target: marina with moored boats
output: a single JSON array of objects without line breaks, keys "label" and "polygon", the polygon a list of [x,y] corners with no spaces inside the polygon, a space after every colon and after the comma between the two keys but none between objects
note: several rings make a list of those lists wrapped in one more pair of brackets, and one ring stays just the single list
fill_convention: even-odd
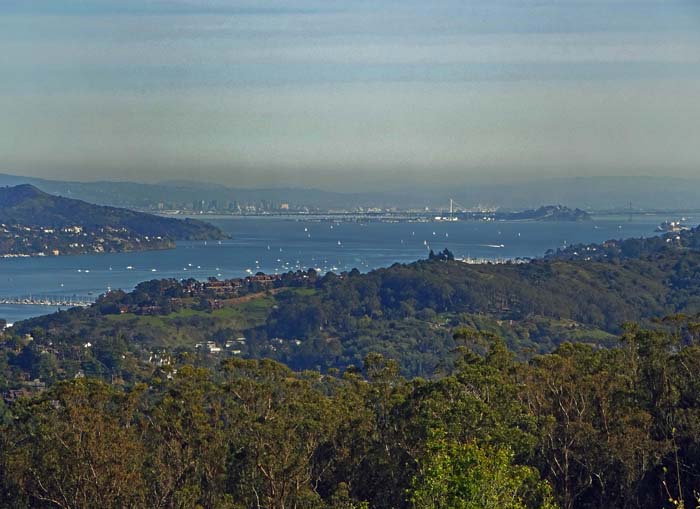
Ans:
[{"label": "marina with moored boats", "polygon": [[86,307],[93,303],[93,301],[86,298],[75,296],[71,297],[57,296],[25,296],[13,297],[0,297],[0,305],[30,305],[41,306],[64,307]]}]

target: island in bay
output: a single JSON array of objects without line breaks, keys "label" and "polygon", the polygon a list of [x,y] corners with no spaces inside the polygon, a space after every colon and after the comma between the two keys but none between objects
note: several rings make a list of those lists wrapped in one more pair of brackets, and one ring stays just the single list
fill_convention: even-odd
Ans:
[{"label": "island in bay", "polygon": [[31,185],[24,185],[0,188],[0,257],[10,258],[15,257],[48,256],[125,252],[174,248],[177,240],[217,240],[227,238],[222,231],[210,224],[195,220],[167,218],[120,208],[95,205],[86,202],[48,194]]}]

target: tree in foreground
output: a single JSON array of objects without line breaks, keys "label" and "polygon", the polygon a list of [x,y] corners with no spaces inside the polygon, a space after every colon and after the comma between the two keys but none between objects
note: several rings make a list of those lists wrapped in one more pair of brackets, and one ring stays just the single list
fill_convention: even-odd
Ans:
[{"label": "tree in foreground", "polygon": [[514,464],[514,454],[506,447],[479,446],[474,442],[461,443],[440,436],[431,438],[428,444],[428,454],[420,473],[413,480],[411,492],[411,503],[415,509],[525,509],[529,506],[528,499],[539,498],[538,506],[542,509],[552,509],[556,507],[551,498],[548,485],[540,479],[538,472],[533,468]]}]

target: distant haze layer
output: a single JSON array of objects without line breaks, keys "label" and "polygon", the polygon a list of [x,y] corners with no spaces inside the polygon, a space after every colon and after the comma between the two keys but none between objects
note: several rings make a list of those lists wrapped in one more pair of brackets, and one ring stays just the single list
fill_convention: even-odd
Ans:
[{"label": "distant haze layer", "polygon": [[241,186],[288,185],[359,191],[444,180],[462,185],[538,177],[612,175],[669,175],[695,178],[700,172],[700,6],[695,0],[470,0],[466,1],[362,0],[353,2],[306,0],[255,2],[243,0],[4,0],[0,5],[0,171],[52,178],[156,181],[187,178]]}]

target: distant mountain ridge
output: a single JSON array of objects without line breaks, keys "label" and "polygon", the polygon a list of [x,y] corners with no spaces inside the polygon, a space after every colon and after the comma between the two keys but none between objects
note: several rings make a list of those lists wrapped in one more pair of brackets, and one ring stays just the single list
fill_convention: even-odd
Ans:
[{"label": "distant mountain ridge", "polygon": [[437,179],[428,183],[422,182],[409,189],[404,182],[391,186],[376,186],[367,192],[337,192],[313,188],[284,187],[276,188],[235,188],[213,183],[176,180],[153,184],[133,182],[111,181],[84,182],[55,180],[0,174],[0,186],[31,184],[46,192],[106,205],[134,208],[151,208],[160,203],[177,202],[191,204],[195,201],[218,201],[221,205],[233,201],[253,203],[264,201],[328,209],[367,207],[387,207],[416,208],[448,206],[450,198],[470,209],[478,205],[510,211],[536,209],[547,203],[560,203],[572,208],[588,210],[700,210],[700,179],[644,176],[636,177],[565,177],[541,178],[492,184],[474,183],[463,177],[456,179]]},{"label": "distant mountain ridge", "polygon": [[366,206],[378,203],[382,198],[380,194],[366,193],[337,193],[315,189],[287,188],[264,188],[260,189],[234,188],[204,182],[172,181],[154,184],[122,181],[106,181],[84,182],[55,180],[0,174],[0,186],[15,186],[21,184],[30,184],[46,192],[99,204],[142,209],[151,208],[159,203],[177,202],[184,203],[217,201],[223,204],[234,201],[254,203],[264,201],[271,201],[323,208]]},{"label": "distant mountain ridge", "polygon": [[26,256],[131,251],[150,249],[160,249],[172,247],[175,240],[199,240],[220,239],[226,236],[217,228],[201,221],[165,218],[125,209],[91,204],[83,201],[47,194],[29,183],[16,186],[0,188],[0,256]]}]

